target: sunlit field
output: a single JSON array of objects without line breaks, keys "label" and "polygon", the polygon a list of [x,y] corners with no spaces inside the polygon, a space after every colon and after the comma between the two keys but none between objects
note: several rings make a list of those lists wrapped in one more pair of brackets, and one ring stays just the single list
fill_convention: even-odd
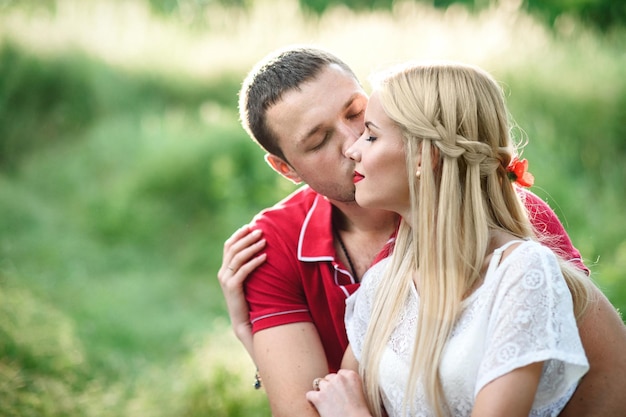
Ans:
[{"label": "sunlit field", "polygon": [[43,54],[55,54],[70,50],[79,50],[117,67],[139,71],[156,71],[202,78],[226,71],[241,71],[249,69],[254,62],[273,49],[295,43],[314,43],[339,53],[362,76],[366,76],[371,70],[408,59],[441,58],[457,59],[488,66],[492,70],[517,67],[532,60],[553,61],[563,57],[554,56],[556,46],[564,47],[581,41],[590,42],[580,52],[583,63],[585,53],[595,55],[594,48],[601,39],[588,39],[573,20],[561,19],[557,24],[558,41],[542,24],[518,12],[517,0],[508,0],[475,16],[459,5],[443,11],[410,1],[398,2],[391,13],[384,11],[356,14],[343,7],[332,8],[321,17],[303,17],[295,0],[263,0],[253,2],[252,10],[228,9],[218,6],[210,7],[199,16],[193,14],[196,10],[182,11],[172,16],[156,16],[142,1],[94,1],[58,0],[56,12],[22,10],[6,12],[2,19],[2,37],[18,40],[23,46]]},{"label": "sunlit field", "polygon": [[356,12],[335,6],[320,17],[300,12],[297,0],[255,1],[249,9],[197,5],[203,2],[181,1],[182,8],[168,15],[153,12],[146,1],[57,0],[49,7],[0,1],[0,415],[10,417],[120,417],[270,416],[264,392],[253,388],[254,365],[232,334],[216,276],[221,260],[222,243],[236,228],[295,188],[266,167],[261,152],[247,137],[237,122],[236,93],[246,72],[269,51],[292,44],[307,43],[330,49],[352,66],[368,90],[367,76],[373,71],[405,60],[450,59],[480,64],[503,83],[520,138],[529,140],[524,152],[537,181],[532,189],[554,207],[593,273],[592,277],[618,309],[626,309],[626,222],[624,217],[626,158],[626,32],[618,28],[601,34],[568,17],[559,17],[552,28],[521,11],[518,0],[506,0],[475,15],[458,5],[442,10],[407,1],[397,1],[392,11]]}]

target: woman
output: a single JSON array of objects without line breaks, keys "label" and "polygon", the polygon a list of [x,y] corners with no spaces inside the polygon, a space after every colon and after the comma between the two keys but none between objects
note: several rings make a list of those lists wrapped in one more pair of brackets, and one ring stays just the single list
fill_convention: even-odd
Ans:
[{"label": "woman", "polygon": [[476,67],[451,63],[408,65],[383,75],[376,83],[366,111],[366,131],[347,152],[355,162],[356,201],[361,206],[395,211],[403,217],[393,254],[368,271],[358,292],[349,299],[346,326],[350,343],[343,365],[360,371],[367,404],[366,410],[353,374],[342,371],[315,382],[315,390],[306,395],[322,415],[427,416],[558,415],[589,368],[576,327],[576,317],[582,314],[588,301],[588,280],[582,272],[559,260],[551,250],[537,242],[525,210],[509,178],[514,152],[502,91],[490,75]]}]

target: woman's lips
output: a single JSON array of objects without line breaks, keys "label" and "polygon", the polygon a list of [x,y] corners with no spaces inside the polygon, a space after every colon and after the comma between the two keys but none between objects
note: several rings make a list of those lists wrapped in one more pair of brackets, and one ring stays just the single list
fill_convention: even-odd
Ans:
[{"label": "woman's lips", "polygon": [[363,175],[356,171],[354,172],[353,181],[355,184],[363,179],[364,177]]}]

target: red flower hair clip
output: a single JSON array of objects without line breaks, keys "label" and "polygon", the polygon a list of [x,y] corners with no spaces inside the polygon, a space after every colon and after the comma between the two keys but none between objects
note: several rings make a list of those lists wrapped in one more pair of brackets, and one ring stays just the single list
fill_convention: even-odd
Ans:
[{"label": "red flower hair clip", "polygon": [[528,170],[528,162],[525,158],[521,160],[515,156],[507,168],[508,176],[510,180],[523,187],[531,187],[534,183],[534,177]]}]

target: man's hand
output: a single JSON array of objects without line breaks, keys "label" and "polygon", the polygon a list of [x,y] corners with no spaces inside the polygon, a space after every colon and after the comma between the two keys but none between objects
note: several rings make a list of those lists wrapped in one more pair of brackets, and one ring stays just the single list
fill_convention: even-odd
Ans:
[{"label": "man's hand", "polygon": [[262,238],[262,232],[258,230],[251,231],[250,227],[246,225],[236,231],[224,244],[222,264],[217,274],[227,306],[234,333],[244,346],[254,362],[251,325],[249,317],[249,309],[244,295],[243,284],[245,280],[251,272],[265,261],[266,257],[265,253],[258,254],[265,247],[266,241]]}]

